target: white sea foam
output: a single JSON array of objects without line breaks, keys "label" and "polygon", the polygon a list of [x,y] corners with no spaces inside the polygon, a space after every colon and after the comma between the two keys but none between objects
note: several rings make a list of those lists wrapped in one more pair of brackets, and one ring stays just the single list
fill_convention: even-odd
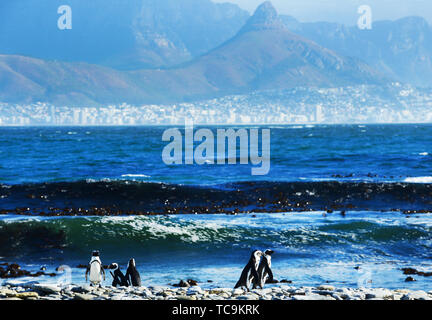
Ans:
[{"label": "white sea foam", "polygon": [[418,154],[421,156],[426,156],[430,154],[427,152],[423,152]]},{"label": "white sea foam", "polygon": [[409,177],[405,179],[404,178],[404,182],[411,183],[432,183],[432,176],[425,176],[421,177]]},{"label": "white sea foam", "polygon": [[116,224],[123,225],[127,225],[132,228],[133,232],[141,233],[144,229],[151,234],[153,239],[164,239],[170,236],[175,235],[179,236],[182,240],[193,242],[208,241],[212,239],[210,232],[217,232],[222,226],[215,223],[202,223],[194,221],[189,221],[182,223],[184,221],[163,217],[103,217],[100,221],[101,223],[109,225],[111,227]]},{"label": "white sea foam", "polygon": [[124,174],[120,176],[122,177],[137,178],[149,178],[150,176],[143,174]]}]

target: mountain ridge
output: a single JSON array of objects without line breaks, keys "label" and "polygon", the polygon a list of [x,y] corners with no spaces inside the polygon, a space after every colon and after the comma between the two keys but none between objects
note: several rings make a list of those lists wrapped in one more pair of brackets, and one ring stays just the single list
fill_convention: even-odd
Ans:
[{"label": "mountain ridge", "polygon": [[295,33],[312,40],[342,55],[355,57],[360,59],[397,81],[408,82],[418,86],[432,86],[432,31],[432,27],[423,17],[406,17],[393,21],[375,21],[371,30],[361,30],[356,27],[350,27],[336,23],[323,22],[307,23],[302,23],[289,16],[282,16],[285,25]]},{"label": "mountain ridge", "polygon": [[381,74],[360,60],[343,56],[299,35],[293,33],[285,26],[270,2],[264,2],[253,14],[235,36],[208,52],[186,63],[165,69],[146,69],[123,71],[91,64],[51,61],[15,56],[0,56],[0,100],[7,102],[26,102],[44,101],[62,105],[70,104],[79,105],[96,105],[127,102],[132,104],[167,103],[205,99],[224,95],[241,93],[272,88],[281,89],[299,86],[338,86],[362,84],[380,84],[388,80]]}]

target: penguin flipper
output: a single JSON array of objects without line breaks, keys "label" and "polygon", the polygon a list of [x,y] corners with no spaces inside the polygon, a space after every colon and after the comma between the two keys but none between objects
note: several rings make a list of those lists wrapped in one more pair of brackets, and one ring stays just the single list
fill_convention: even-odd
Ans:
[{"label": "penguin flipper", "polygon": [[269,276],[268,281],[273,281],[274,279],[273,274],[271,269],[267,264],[266,266],[266,270]]},{"label": "penguin flipper", "polygon": [[247,277],[250,266],[251,265],[247,264],[242,271],[240,278],[236,284],[237,285],[233,288],[238,288],[244,286],[248,287],[247,286],[247,281],[248,281]]},{"label": "penguin flipper", "polygon": [[257,282],[259,282],[261,278],[258,273],[255,267],[250,268],[252,269],[251,272],[252,276],[256,279]]}]

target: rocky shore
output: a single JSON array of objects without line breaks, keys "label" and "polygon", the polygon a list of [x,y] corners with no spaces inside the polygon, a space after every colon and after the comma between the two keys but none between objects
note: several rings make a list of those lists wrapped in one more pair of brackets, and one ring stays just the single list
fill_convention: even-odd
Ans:
[{"label": "rocky shore", "polygon": [[241,289],[219,288],[204,290],[197,286],[186,288],[179,288],[159,286],[141,287],[126,287],[118,288],[106,286],[97,288],[86,285],[74,285],[62,286],[33,283],[21,284],[9,283],[0,287],[0,300],[184,300],[301,300],[432,300],[432,291],[412,291],[403,289],[395,290],[372,288],[338,288],[328,285],[324,285],[316,287],[295,287],[284,285],[273,286],[263,289],[257,289],[247,292]]}]

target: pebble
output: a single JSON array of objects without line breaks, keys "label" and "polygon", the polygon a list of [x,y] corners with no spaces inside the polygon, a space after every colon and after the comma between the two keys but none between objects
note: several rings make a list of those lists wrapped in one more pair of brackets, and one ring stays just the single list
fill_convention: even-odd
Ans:
[{"label": "pebble", "polygon": [[74,297],[76,301],[77,300],[93,300],[96,296],[88,294],[76,293]]},{"label": "pebble", "polygon": [[242,289],[216,288],[205,290],[197,286],[185,288],[174,288],[161,286],[141,287],[101,287],[95,288],[88,285],[73,285],[65,287],[43,284],[25,283],[16,283],[0,286],[0,300],[127,300],[233,300],[432,300],[432,292],[406,290],[406,289],[393,290],[376,288],[337,288],[327,285],[323,285],[316,287],[301,287],[297,288],[284,285],[267,287],[263,289],[255,289],[248,292]]},{"label": "pebble", "polygon": [[61,288],[55,285],[49,285],[35,284],[31,287],[36,291],[42,293],[50,294],[53,293],[59,293],[61,290]]},{"label": "pebble", "polygon": [[333,291],[335,290],[335,287],[330,285],[321,285],[317,287],[318,290]]},{"label": "pebble", "polygon": [[314,294],[309,294],[311,295],[297,295],[293,297],[295,301],[296,300],[336,300],[336,299],[330,296]]}]

